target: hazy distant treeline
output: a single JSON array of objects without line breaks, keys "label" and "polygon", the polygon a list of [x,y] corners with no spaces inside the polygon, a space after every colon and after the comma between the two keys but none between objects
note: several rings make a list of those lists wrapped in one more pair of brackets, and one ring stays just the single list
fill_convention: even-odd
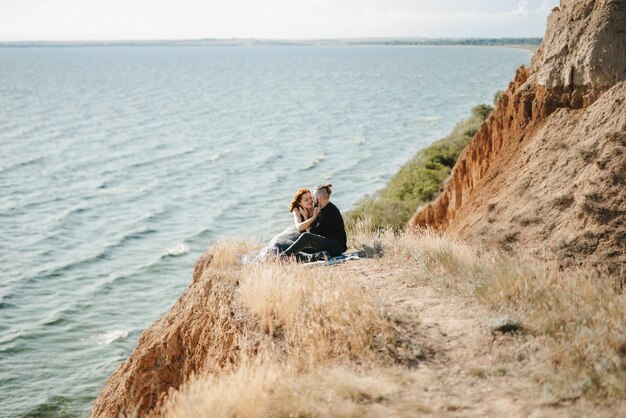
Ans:
[{"label": "hazy distant treeline", "polygon": [[533,46],[539,46],[543,38],[469,38],[465,39],[459,38],[444,38],[442,39],[394,39],[372,40],[356,41],[351,43],[390,45],[433,45],[437,46],[456,45],[494,46],[510,46],[514,45]]}]

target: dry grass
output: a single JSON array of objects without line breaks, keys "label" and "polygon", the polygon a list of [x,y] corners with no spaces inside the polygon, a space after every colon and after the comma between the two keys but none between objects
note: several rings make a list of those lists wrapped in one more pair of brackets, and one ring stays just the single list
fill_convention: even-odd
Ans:
[{"label": "dry grass", "polygon": [[[374,292],[375,285],[337,269],[315,268],[289,263],[271,262],[243,267],[236,263],[236,255],[249,250],[250,244],[222,243],[212,250],[211,266],[219,267],[222,281],[228,288],[207,302],[247,324],[238,328],[225,321],[216,323],[212,333],[229,336],[231,343],[213,347],[216,358],[229,357],[231,366],[211,368],[211,372],[198,376],[171,395],[159,413],[171,417],[211,416],[216,417],[316,417],[375,417],[412,415],[430,411],[409,388],[416,375],[393,355],[393,345],[405,344],[385,301]],[[560,273],[545,262],[484,251],[426,230],[400,233],[389,229],[374,232],[366,220],[351,225],[349,236],[353,248],[374,258],[381,269],[392,272],[404,282],[431,287],[466,298],[476,299],[493,311],[510,314],[520,319],[526,337],[542,339],[548,345],[553,366],[552,370],[536,370],[535,377],[551,395],[561,400],[582,397],[593,400],[619,399],[626,396],[626,300],[616,283],[581,271]],[[488,377],[487,372],[477,368],[465,372],[470,377]],[[237,357],[228,352],[233,346],[246,347]]]},{"label": "dry grass", "polygon": [[352,225],[356,246],[368,247],[375,243],[380,247],[387,264],[405,270],[404,278],[477,299],[493,311],[513,314],[522,320],[522,325],[530,334],[543,338],[550,344],[554,369],[537,377],[561,398],[589,397],[602,399],[626,397],[626,297],[619,278],[584,270],[558,271],[557,264],[525,257],[488,252],[471,247],[451,238],[426,230],[395,234],[388,230],[370,234],[366,224]]},{"label": "dry grass", "polygon": [[236,267],[239,265],[238,258],[240,255],[252,252],[259,247],[259,243],[251,239],[244,241],[218,241],[210,248],[211,262],[211,267],[214,269],[227,269]]},{"label": "dry grass", "polygon": [[330,269],[313,269],[300,265],[274,263],[245,267],[240,281],[239,295],[244,306],[258,316],[266,332],[280,336],[285,345],[286,353],[290,363],[310,366],[322,364],[330,359],[338,359],[367,361],[371,353],[370,347],[374,338],[383,339],[391,334],[391,328],[383,313],[374,301],[372,294],[360,283]]},{"label": "dry grass", "polygon": [[[209,351],[214,359],[226,359],[226,365],[218,360],[202,375],[171,396],[160,413],[165,416],[206,416],[209,410],[211,416],[268,416],[270,410],[272,415],[287,416],[294,410],[312,410],[322,408],[319,398],[331,396],[351,414],[338,416],[361,416],[360,397],[379,398],[387,386],[386,379],[378,380],[368,373],[353,381],[359,367],[367,369],[379,364],[388,364],[393,360],[384,348],[394,337],[394,327],[383,309],[383,305],[362,282],[350,278],[333,269],[315,269],[294,263],[273,261],[260,264],[243,266],[236,263],[237,255],[250,250],[249,244],[222,242],[215,246],[204,256],[211,264],[197,280],[212,287],[206,304],[215,312],[211,334]],[[328,393],[311,391],[316,382],[333,380],[337,386]],[[285,399],[293,397],[291,404]]]},{"label": "dry grass", "polygon": [[412,384],[411,378],[401,370],[389,369],[369,369],[361,372],[350,367],[320,367],[304,373],[298,373],[291,369],[265,363],[260,365],[247,365],[236,372],[222,378],[209,377],[196,381],[174,396],[163,413],[170,417],[206,417],[209,410],[212,417],[369,417],[412,416],[416,413],[430,411],[415,396],[407,398],[401,393],[406,385]]}]

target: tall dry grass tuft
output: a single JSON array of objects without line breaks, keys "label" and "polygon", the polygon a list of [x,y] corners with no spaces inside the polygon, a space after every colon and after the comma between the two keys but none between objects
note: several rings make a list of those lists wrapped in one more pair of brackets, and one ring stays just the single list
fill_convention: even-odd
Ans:
[{"label": "tall dry grass tuft", "polygon": [[204,417],[209,413],[211,417],[278,417],[366,417],[413,416],[417,413],[431,411],[414,396],[406,398],[401,395],[403,387],[415,378],[400,370],[372,368],[362,372],[344,366],[322,367],[301,373],[288,368],[266,362],[261,364],[247,364],[228,376],[220,377],[210,376],[195,382],[174,395],[163,411],[164,415],[173,418],[183,417],[187,418]]},{"label": "tall dry grass tuft", "polygon": [[615,286],[613,279],[599,277],[586,271],[571,272],[565,275],[555,272],[540,264],[521,263],[518,259],[497,260],[477,284],[476,294],[481,301],[493,309],[513,311],[522,319],[527,330],[536,335],[546,337],[551,346],[552,358],[557,376],[547,376],[546,381],[555,380],[557,384],[552,390],[557,395],[566,397],[595,396],[612,398],[626,396],[626,295]]},{"label": "tall dry grass tuft", "polygon": [[331,359],[359,359],[366,362],[371,353],[370,348],[374,337],[383,338],[391,333],[390,326],[368,290],[360,283],[332,270],[326,269],[312,269],[306,266],[294,265],[267,264],[252,266],[244,269],[240,282],[239,293],[242,303],[260,318],[265,330],[274,335],[278,335],[284,340],[288,359],[309,365],[320,364]]},{"label": "tall dry grass tuft", "polygon": [[367,214],[362,217],[348,220],[346,224],[346,228],[350,246],[358,251],[361,256],[371,258],[380,258],[384,256],[385,247],[388,247],[396,235],[395,229],[391,227],[383,228],[374,227],[371,219]]},{"label": "tall dry grass tuft", "polygon": [[210,374],[191,381],[180,390],[171,395],[161,412],[161,416],[186,418],[211,416],[212,417],[264,417],[269,405],[269,393],[271,393],[272,387],[284,379],[284,371],[280,366],[270,367],[244,363],[233,372],[222,374]]},{"label": "tall dry grass tuft", "polygon": [[[429,229],[398,231],[392,228],[380,229],[374,228],[367,217],[348,223],[351,246],[362,254],[381,258],[381,263],[398,271],[404,271],[406,276],[410,276],[415,282],[441,287],[459,286],[458,276],[467,275],[471,283],[471,276],[478,267],[479,253],[457,240],[444,236]],[[445,279],[452,279],[450,284]]]},{"label": "tall dry grass tuft", "polygon": [[241,241],[219,241],[214,244],[209,251],[211,258],[211,268],[215,269],[224,268],[231,268],[239,265],[238,258],[239,256],[253,251],[259,248],[259,243],[251,239],[247,240]]}]

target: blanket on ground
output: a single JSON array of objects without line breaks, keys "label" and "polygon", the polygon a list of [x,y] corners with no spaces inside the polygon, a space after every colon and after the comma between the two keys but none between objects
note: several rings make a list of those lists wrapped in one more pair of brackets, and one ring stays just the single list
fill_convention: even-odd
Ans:
[{"label": "blanket on ground", "polygon": [[[308,262],[300,262],[309,266],[329,266],[339,264],[341,264],[350,260],[355,260],[360,258],[357,252],[351,253],[346,253],[339,256],[330,258],[327,260],[323,260]],[[271,258],[266,251],[262,250],[260,252],[256,251],[252,253],[242,255],[238,257],[239,264],[253,264],[258,263]]]}]

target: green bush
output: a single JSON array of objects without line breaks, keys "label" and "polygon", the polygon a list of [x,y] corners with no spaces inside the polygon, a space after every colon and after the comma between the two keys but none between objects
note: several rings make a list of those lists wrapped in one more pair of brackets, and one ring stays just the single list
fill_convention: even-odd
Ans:
[{"label": "green bush", "polygon": [[346,214],[349,221],[355,221],[366,217],[370,218],[374,227],[379,228],[389,226],[403,228],[418,207],[432,200],[439,194],[442,184],[449,175],[460,153],[473,137],[487,117],[493,108],[485,103],[472,108],[472,116],[458,123],[450,134],[421,150],[398,171],[389,181],[387,186],[372,195],[367,195],[358,202],[354,209]]}]

